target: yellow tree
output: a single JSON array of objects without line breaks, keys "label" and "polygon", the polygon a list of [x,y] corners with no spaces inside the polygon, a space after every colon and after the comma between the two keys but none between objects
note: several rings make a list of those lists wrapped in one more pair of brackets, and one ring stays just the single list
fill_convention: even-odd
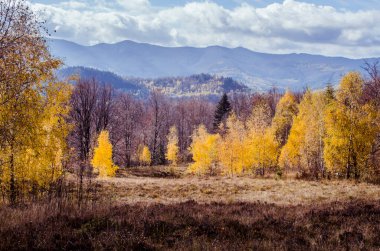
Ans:
[{"label": "yellow tree", "polygon": [[104,130],[99,134],[97,147],[94,150],[94,154],[93,158],[91,162],[94,168],[98,170],[99,174],[99,176],[104,177],[108,176],[111,177],[115,176],[117,169],[118,171],[118,166],[114,165],[112,158],[112,145],[109,139],[109,135],[108,131]]},{"label": "yellow tree", "polygon": [[[50,140],[55,134],[45,126],[50,122],[45,118],[49,116],[55,118],[59,116],[57,112],[51,111],[47,108],[53,105],[60,108],[67,96],[60,100],[49,99],[59,91],[55,88],[59,85],[54,77],[54,70],[59,67],[60,61],[53,58],[48,51],[38,20],[26,2],[9,0],[0,2],[0,124],[0,188],[9,195],[9,199],[12,203],[16,202],[16,196],[45,188],[59,176],[59,172],[53,171],[52,158],[58,163],[64,154],[64,149],[46,154],[45,150],[53,149],[60,145],[65,135],[55,140]],[[66,123],[63,119],[59,124],[64,128]],[[56,124],[50,126],[58,131]]]},{"label": "yellow tree", "polygon": [[247,152],[245,143],[246,135],[246,131],[243,123],[238,119],[233,112],[228,118],[226,123],[227,127],[227,132],[220,141],[219,148],[219,160],[224,174],[228,174],[233,175],[242,173],[245,168],[246,170],[247,158]]},{"label": "yellow tree", "polygon": [[355,72],[351,72],[344,76],[341,81],[339,89],[336,95],[336,101],[332,102],[326,110],[325,120],[327,137],[325,139],[324,157],[328,170],[343,174],[349,179],[353,174],[356,179],[366,170],[368,161],[377,130],[377,128],[373,122],[376,116],[376,112],[374,108],[371,104],[362,104],[361,101],[363,86],[363,80],[359,73]]},{"label": "yellow tree", "polygon": [[192,136],[192,143],[189,149],[192,155],[193,155],[193,159],[194,163],[190,165],[188,171],[191,173],[203,174],[210,173],[214,172],[217,166],[218,156],[218,144],[220,137],[218,134],[209,134],[206,129],[204,125],[200,125],[194,132]]},{"label": "yellow tree", "polygon": [[281,147],[286,143],[292,124],[294,116],[298,113],[297,104],[295,96],[289,91],[286,92],[279,101],[276,107],[276,112],[273,121],[272,125],[274,134],[279,143]]},{"label": "yellow tree", "polygon": [[167,148],[166,156],[167,160],[171,162],[172,165],[177,165],[179,158],[178,136],[178,132],[175,126],[172,126],[169,131],[169,133],[167,137],[168,141]]},{"label": "yellow tree", "polygon": [[247,120],[248,133],[245,144],[247,148],[246,152],[248,153],[246,160],[248,161],[247,165],[254,171],[259,171],[263,176],[266,169],[277,166],[277,162],[279,149],[279,146],[272,131],[270,127],[271,124],[270,109],[268,105],[264,103],[261,103],[254,107],[252,114],[248,121]]},{"label": "yellow tree", "polygon": [[313,93],[309,90],[307,90],[299,106],[299,112],[294,119],[288,140],[284,147],[282,148],[279,162],[280,168],[289,168],[298,170],[301,175],[308,173],[310,173],[317,177],[320,172],[323,172],[323,140],[325,135],[324,116],[324,112],[327,102],[324,93]]},{"label": "yellow tree", "polygon": [[144,165],[150,165],[151,163],[151,153],[148,147],[149,146],[144,145],[141,149],[140,151],[139,158],[140,163]]}]

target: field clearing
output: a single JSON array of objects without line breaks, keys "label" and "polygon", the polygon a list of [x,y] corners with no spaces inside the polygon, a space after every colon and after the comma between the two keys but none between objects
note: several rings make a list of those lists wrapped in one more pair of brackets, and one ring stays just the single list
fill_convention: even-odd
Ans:
[{"label": "field clearing", "polygon": [[96,179],[97,187],[100,196],[110,198],[115,204],[158,203],[167,204],[185,202],[191,200],[201,203],[221,202],[225,203],[248,202],[256,202],[273,203],[279,205],[299,205],[322,204],[333,202],[341,202],[357,200],[376,200],[380,199],[380,186],[366,183],[360,183],[352,181],[338,180],[309,181],[293,179],[260,178],[251,176],[231,177],[202,177],[179,174],[171,176],[169,172],[160,172],[158,168],[145,168],[140,170],[136,169],[125,171],[118,178],[100,178]]},{"label": "field clearing", "polygon": [[0,207],[0,250],[172,250],[380,250],[380,186],[343,180],[304,181],[292,178],[276,180],[272,177],[260,178],[252,176],[232,177],[198,177],[185,174],[182,169],[173,174],[168,168],[163,167],[122,169],[115,178],[98,178],[91,180],[90,196],[95,196],[96,200],[85,200],[79,208],[75,200],[68,199],[36,202],[29,205],[16,208]]}]

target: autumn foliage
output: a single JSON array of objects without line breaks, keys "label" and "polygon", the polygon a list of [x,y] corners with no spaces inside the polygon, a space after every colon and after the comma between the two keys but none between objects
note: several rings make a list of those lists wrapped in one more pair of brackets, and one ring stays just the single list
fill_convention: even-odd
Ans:
[{"label": "autumn foliage", "polygon": [[239,119],[234,112],[228,118],[226,122],[226,131],[222,135],[216,134],[209,134],[203,126],[193,133],[193,144],[191,150],[194,162],[189,168],[190,172],[197,173],[207,173],[211,166],[224,174],[232,175],[253,172],[257,174],[264,175],[266,171],[275,171],[280,174],[284,171],[296,171],[300,177],[312,177],[316,178],[325,177],[368,178],[379,170],[378,164],[373,161],[378,151],[378,138],[380,131],[378,120],[379,113],[375,106],[375,102],[363,99],[363,91],[366,86],[361,74],[352,72],[344,76],[336,92],[329,86],[325,91],[314,91],[306,90],[298,102],[296,96],[288,90],[278,102],[273,118],[267,102],[258,102],[253,108],[251,115],[246,119]]},{"label": "autumn foliage", "polygon": [[112,157],[112,145],[109,140],[109,132],[104,130],[100,132],[98,139],[98,143],[94,150],[94,155],[91,163],[92,163],[93,167],[98,171],[99,175],[99,176],[106,177],[106,176],[111,177],[115,176],[115,174],[118,168],[113,162]]}]

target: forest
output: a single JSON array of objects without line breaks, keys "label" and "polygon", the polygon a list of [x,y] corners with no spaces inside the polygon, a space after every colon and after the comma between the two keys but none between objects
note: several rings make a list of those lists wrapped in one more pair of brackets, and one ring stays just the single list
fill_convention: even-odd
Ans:
[{"label": "forest", "polygon": [[[45,38],[49,34],[25,1],[6,0],[0,2],[0,218],[3,223],[0,227],[0,249],[122,249],[235,249],[252,247],[259,249],[302,249],[306,247],[328,249],[336,246],[354,248],[379,247],[380,141],[380,76],[378,64],[362,63],[367,75],[352,71],[343,76],[338,86],[327,84],[324,90],[280,91],[274,87],[265,93],[227,92],[216,102],[205,97],[170,97],[159,89],[151,91],[146,99],[116,90],[109,84],[100,83],[94,78],[79,78],[73,75],[65,81],[58,80],[55,73],[62,65],[62,61],[51,56]],[[360,222],[353,230],[351,222]],[[109,240],[103,235],[112,232]],[[302,221],[295,212],[305,216]]]}]

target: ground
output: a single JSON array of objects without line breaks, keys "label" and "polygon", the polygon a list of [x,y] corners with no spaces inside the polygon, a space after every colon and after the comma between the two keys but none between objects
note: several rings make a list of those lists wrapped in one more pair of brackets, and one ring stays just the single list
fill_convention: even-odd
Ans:
[{"label": "ground", "polygon": [[380,250],[380,186],[343,180],[306,181],[298,180],[293,177],[278,179],[269,176],[262,178],[249,175],[238,177],[199,177],[186,174],[183,168],[149,167],[121,170],[116,178],[99,178],[91,180],[91,184],[87,198],[95,199],[82,202],[80,208],[68,195],[62,199],[53,199],[49,202],[37,202],[18,208],[0,207],[0,250],[147,250],[343,250]]},{"label": "ground", "polygon": [[168,169],[160,172],[153,168],[134,169],[127,171],[121,171],[118,178],[105,178],[97,179],[99,192],[104,197],[113,198],[113,201],[118,204],[145,203],[159,203],[168,204],[188,201],[193,200],[199,203],[221,202],[225,203],[246,202],[256,202],[273,203],[279,205],[300,205],[321,204],[338,201],[343,202],[353,200],[362,199],[373,200],[380,199],[380,186],[352,181],[340,180],[308,181],[291,178],[276,179],[272,177],[263,178],[251,175],[239,176],[227,176],[202,177],[183,174],[182,170],[173,175]]}]

